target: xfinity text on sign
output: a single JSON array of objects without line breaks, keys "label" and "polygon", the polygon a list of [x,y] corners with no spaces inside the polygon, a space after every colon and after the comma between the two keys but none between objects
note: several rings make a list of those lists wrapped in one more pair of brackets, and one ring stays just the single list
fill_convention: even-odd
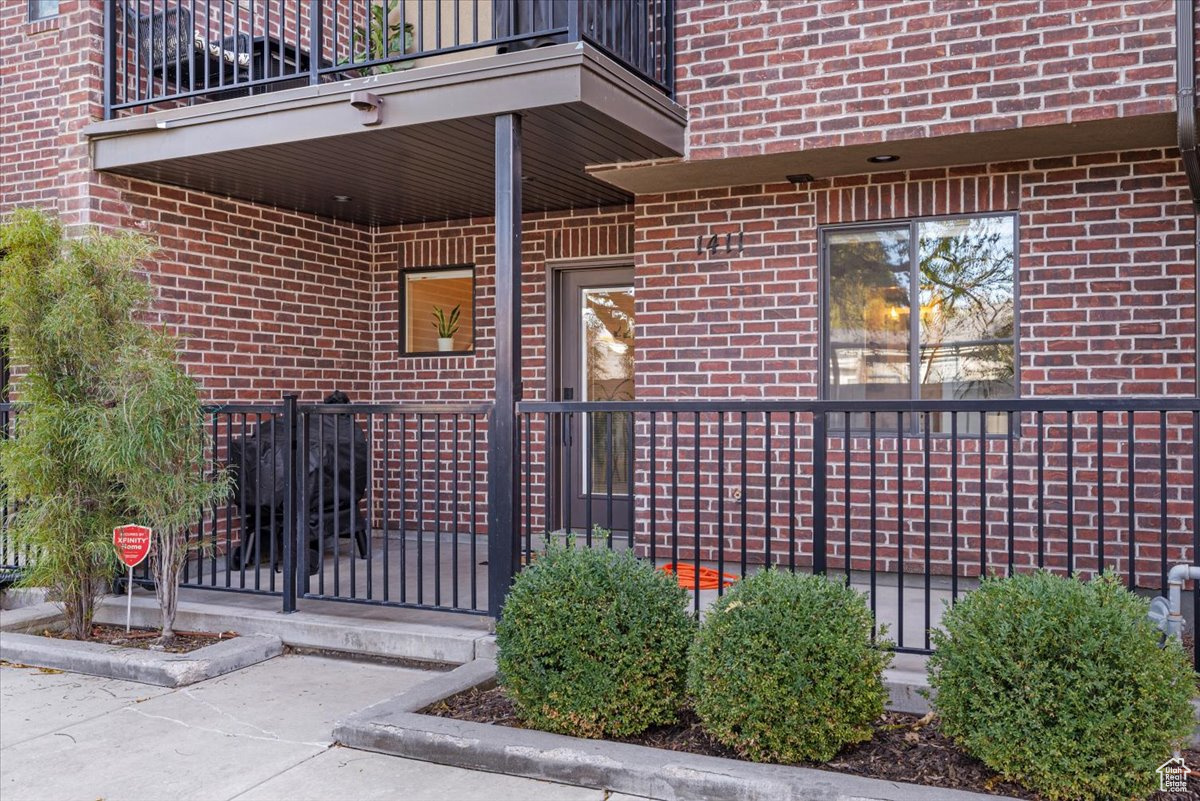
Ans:
[{"label": "xfinity text on sign", "polygon": [[134,524],[128,524],[113,529],[113,542],[120,560],[127,566],[131,568],[139,564],[148,556],[150,549],[152,532],[150,528]]}]

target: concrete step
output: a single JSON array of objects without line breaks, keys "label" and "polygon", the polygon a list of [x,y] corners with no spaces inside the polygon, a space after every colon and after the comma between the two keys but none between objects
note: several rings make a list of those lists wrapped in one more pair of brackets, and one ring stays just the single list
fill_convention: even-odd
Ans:
[{"label": "concrete step", "polygon": [[47,594],[46,590],[41,588],[30,588],[8,587],[0,591],[0,610],[13,610],[45,603]]},{"label": "concrete step", "polygon": [[[221,603],[221,599],[214,597],[208,602],[180,601],[175,625],[176,629],[214,632],[233,631],[244,634],[260,633],[278,636],[287,647],[332,651],[439,665],[457,666],[494,654],[494,638],[475,621],[463,626],[363,618],[351,615],[303,611],[287,614],[268,609]],[[151,627],[159,625],[159,608],[153,596],[135,594],[132,601],[132,621],[134,626]],[[111,597],[102,601],[96,613],[96,623],[124,625],[126,613],[126,599],[121,597]]]}]

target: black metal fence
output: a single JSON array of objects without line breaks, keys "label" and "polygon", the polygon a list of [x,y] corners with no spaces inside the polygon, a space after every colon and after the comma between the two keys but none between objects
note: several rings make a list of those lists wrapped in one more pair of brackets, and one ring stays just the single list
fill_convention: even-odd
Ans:
[{"label": "black metal fence", "polygon": [[[927,653],[945,602],[951,603],[985,576],[1043,568],[1069,575],[1114,572],[1132,589],[1159,593],[1171,564],[1196,561],[1200,536],[1200,400],[1066,399],[1040,400],[891,402],[717,401],[520,404],[522,454],[521,541],[526,560],[534,559],[545,538],[568,534],[593,546],[623,547],[685,576],[697,613],[731,581],[763,566],[837,574],[867,594],[873,611],[901,652]],[[1190,619],[1200,618],[1200,602],[1193,592]],[[597,527],[613,533],[599,541]]]},{"label": "black metal fence", "polygon": [[[0,485],[0,587],[7,586],[17,581],[30,560],[30,555],[26,549],[20,547],[5,534],[10,513],[10,494]],[[8,439],[13,434],[17,411],[14,404],[3,402],[0,406],[0,439]]]},{"label": "black metal fence", "polygon": [[674,0],[253,0],[115,0],[106,4],[105,36],[106,118],[131,110],[194,103],[404,70],[451,58],[515,51],[569,42],[588,42],[666,94],[673,92]]},{"label": "black metal fence", "polygon": [[[521,564],[535,560],[547,540],[570,536],[592,547],[628,548],[685,578],[697,613],[736,579],[767,565],[839,575],[866,593],[877,620],[902,652],[927,653],[943,608],[986,577],[1043,568],[1069,576],[1115,572],[1132,590],[1161,593],[1171,564],[1197,562],[1200,530],[1200,399],[1062,399],[1041,400],[888,402],[745,401],[519,402],[517,530],[494,534],[521,549]],[[192,588],[274,596],[286,612],[305,598],[488,615],[489,579],[506,585],[511,576],[489,575],[487,556],[488,405],[301,405],[291,398],[280,404],[226,405],[208,409],[210,469],[231,469],[236,487],[226,503],[198,512],[183,582]],[[3,567],[14,571],[28,562],[0,535]],[[13,407],[0,404],[3,437],[12,434]],[[1187,618],[1200,620],[1200,594],[1193,592]]]},{"label": "black metal fence", "polygon": [[[291,404],[230,404],[206,409],[210,433],[207,460],[210,471],[229,469],[234,479],[234,488],[226,503],[198,511],[196,524],[189,533],[189,557],[184,567],[182,581],[185,586],[250,594],[285,595],[287,588],[282,568],[285,561],[285,531],[291,522],[283,514],[291,495],[292,467],[287,460],[274,459],[263,465],[254,465],[254,480],[248,482],[240,457],[246,443],[252,442],[264,431],[283,440],[278,444],[282,453],[289,453],[292,447],[291,434],[295,411]],[[149,565],[145,562],[137,577],[144,583],[150,583]]]},{"label": "black metal fence", "polygon": [[[299,449],[302,453],[330,453],[327,443],[332,435],[344,443],[320,469],[299,470],[295,493],[302,538],[298,568],[300,596],[309,598],[487,614],[485,515],[487,405],[320,405],[300,408]],[[342,483],[341,500],[331,505],[329,498]],[[339,453],[344,454],[347,464],[338,466]]]},{"label": "black metal fence", "polygon": [[[234,486],[227,501],[199,511],[188,536],[188,554],[181,581],[187,588],[276,597],[284,611],[295,610],[298,598],[487,614],[485,515],[487,405],[383,405],[343,404],[300,405],[290,398],[279,404],[230,404],[206,408],[208,430],[207,471],[229,470]],[[29,560],[0,528],[0,567],[14,580]],[[137,584],[153,586],[148,561],[133,573]],[[10,406],[0,406],[0,425],[10,420]]]}]

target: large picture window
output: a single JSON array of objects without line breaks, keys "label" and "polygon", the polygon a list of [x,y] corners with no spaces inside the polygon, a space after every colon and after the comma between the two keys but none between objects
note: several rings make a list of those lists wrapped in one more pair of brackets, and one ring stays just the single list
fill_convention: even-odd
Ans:
[{"label": "large picture window", "polygon": [[402,355],[465,354],[474,350],[474,269],[471,265],[402,272],[400,278],[400,350]]},{"label": "large picture window", "polygon": [[[832,400],[952,400],[1013,398],[1016,388],[1015,218],[1012,214],[903,221],[822,231],[824,289],[825,396]],[[979,432],[979,414],[958,414],[959,433]],[[950,432],[952,425],[950,413],[930,415],[930,428],[936,432]],[[897,416],[876,414],[876,426],[882,431],[895,430]],[[985,422],[991,434],[1005,431],[1002,414]],[[869,427],[869,414],[851,416],[850,426],[860,430]],[[830,424],[844,426],[845,416],[834,414]]]}]

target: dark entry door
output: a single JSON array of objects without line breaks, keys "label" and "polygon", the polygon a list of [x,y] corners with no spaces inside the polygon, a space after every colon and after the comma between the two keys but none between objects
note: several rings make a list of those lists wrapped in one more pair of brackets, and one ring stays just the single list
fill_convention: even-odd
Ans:
[{"label": "dark entry door", "polygon": [[[632,268],[602,268],[560,272],[558,302],[558,379],[559,399],[589,402],[635,400],[636,327]],[[633,483],[633,415],[627,412],[576,413],[564,421],[561,473],[562,527],[583,533],[598,525],[613,532],[614,536],[628,534],[631,523]]]}]

